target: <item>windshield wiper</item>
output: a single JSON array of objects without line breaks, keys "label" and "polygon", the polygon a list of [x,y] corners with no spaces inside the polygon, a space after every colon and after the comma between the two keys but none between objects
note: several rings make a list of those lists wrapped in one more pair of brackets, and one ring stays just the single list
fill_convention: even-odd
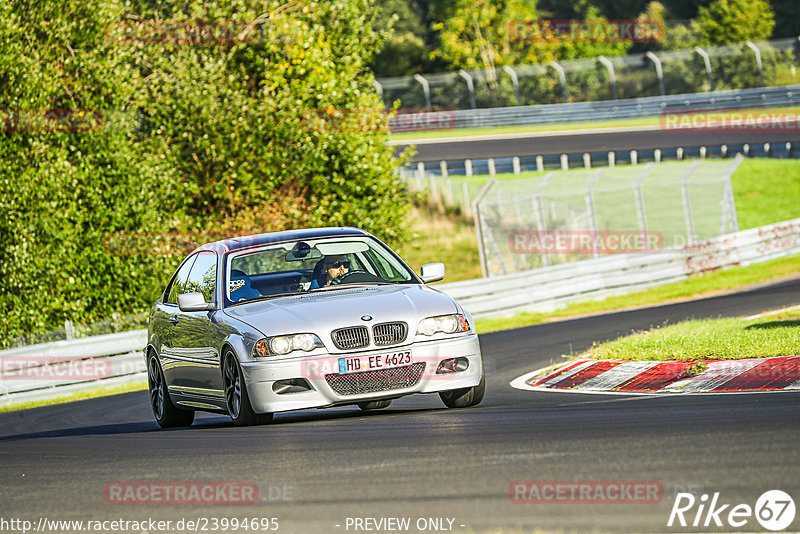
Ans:
[{"label": "windshield wiper", "polygon": [[293,296],[302,294],[305,292],[290,292],[286,293],[281,293],[269,295],[264,295],[245,300],[243,301],[235,302],[234,305],[242,304],[273,299],[288,296]]},{"label": "windshield wiper", "polygon": [[329,291],[339,289],[347,288],[364,286],[381,285],[393,285],[399,282],[383,281],[372,281],[370,282],[356,282],[340,284],[326,286],[309,290],[309,292],[324,291]]}]

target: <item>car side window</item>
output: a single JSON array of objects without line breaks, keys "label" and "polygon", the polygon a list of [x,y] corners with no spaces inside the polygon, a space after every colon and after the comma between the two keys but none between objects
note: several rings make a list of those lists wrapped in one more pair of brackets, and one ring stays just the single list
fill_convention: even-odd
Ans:
[{"label": "car side window", "polygon": [[167,304],[168,303],[177,305],[177,296],[185,292],[184,292],[190,271],[198,255],[195,255],[190,257],[183,263],[173,279],[168,294]]},{"label": "car side window", "polygon": [[214,302],[214,291],[216,284],[216,272],[217,256],[212,252],[205,252],[198,254],[190,273],[185,287],[183,293],[196,292],[202,293],[206,302]]}]

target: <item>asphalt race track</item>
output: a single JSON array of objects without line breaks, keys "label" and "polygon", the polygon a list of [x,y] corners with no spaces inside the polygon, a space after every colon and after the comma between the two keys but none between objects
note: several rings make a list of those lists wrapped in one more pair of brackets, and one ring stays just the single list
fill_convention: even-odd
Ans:
[{"label": "asphalt race track", "polygon": [[[706,131],[665,131],[655,129],[644,131],[624,131],[609,133],[589,133],[566,135],[555,133],[545,136],[513,138],[515,139],[464,140],[416,145],[415,161],[428,161],[490,158],[593,152],[643,150],[659,148],[663,149],[709,145],[732,144],[782,143],[800,141],[800,130],[752,132],[721,131],[710,134]],[[398,152],[403,149],[400,145]]]},{"label": "asphalt race track", "polygon": [[[754,505],[764,491],[779,488],[800,501],[800,393],[652,397],[518,391],[507,385],[511,379],[604,340],[653,325],[695,317],[745,315],[800,303],[800,278],[728,296],[567,321],[481,336],[489,386],[483,405],[472,409],[446,411],[437,396],[403,398],[384,411],[366,414],[354,407],[279,415],[271,426],[235,428],[222,416],[200,415],[191,429],[159,430],[151,415],[146,391],[0,415],[0,518],[99,519],[278,517],[281,532],[365,532],[346,527],[347,517],[409,517],[413,526],[419,518],[451,518],[453,532],[525,532],[540,529],[562,531],[704,531],[704,527],[666,527],[676,492],[689,491],[698,496],[719,492],[719,503]],[[105,484],[120,481],[248,481],[260,485],[260,503],[235,506],[130,506],[105,503]],[[509,485],[516,480],[553,481],[656,481],[665,488],[658,504],[515,504],[509,500]],[[763,530],[752,517],[744,528],[717,527],[713,530]],[[800,530],[800,517],[789,528]],[[692,521],[696,507],[686,517]]]}]

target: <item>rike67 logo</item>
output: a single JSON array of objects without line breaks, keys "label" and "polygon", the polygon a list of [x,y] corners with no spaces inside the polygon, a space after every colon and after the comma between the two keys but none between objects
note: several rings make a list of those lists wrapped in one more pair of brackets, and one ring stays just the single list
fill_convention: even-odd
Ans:
[{"label": "rike67 logo", "polygon": [[703,494],[699,499],[690,493],[678,493],[669,517],[667,527],[727,527],[756,529],[753,519],[764,529],[771,531],[779,531],[788,528],[794,520],[796,511],[794,501],[786,492],[779,490],[768,490],[757,499],[754,507],[744,503],[738,504],[725,503],[720,500],[720,492],[715,492],[709,501],[709,494]]}]

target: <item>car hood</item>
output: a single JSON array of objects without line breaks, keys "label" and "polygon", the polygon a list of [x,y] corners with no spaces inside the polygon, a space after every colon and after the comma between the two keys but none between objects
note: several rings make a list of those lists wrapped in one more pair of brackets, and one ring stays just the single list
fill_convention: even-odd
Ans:
[{"label": "car hood", "polygon": [[[297,333],[313,333],[323,338],[328,338],[331,331],[342,327],[365,324],[375,324],[392,321],[405,321],[413,331],[421,318],[458,312],[458,307],[449,296],[423,285],[395,285],[391,286],[360,286],[320,292],[313,292],[263,301],[242,304],[226,308],[225,313],[248,324],[268,336]],[[368,322],[363,321],[361,316],[371,316],[372,320]]]}]

